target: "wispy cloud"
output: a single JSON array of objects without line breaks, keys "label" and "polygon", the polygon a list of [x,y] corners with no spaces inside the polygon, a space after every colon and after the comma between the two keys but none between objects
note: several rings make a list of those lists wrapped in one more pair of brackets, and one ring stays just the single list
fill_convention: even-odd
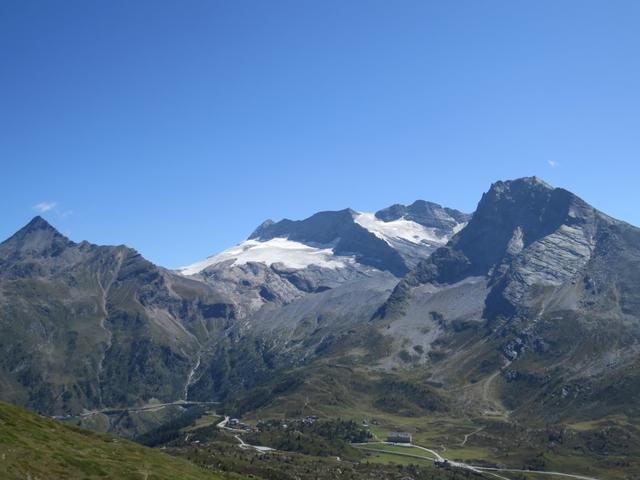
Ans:
[{"label": "wispy cloud", "polygon": [[557,162],[553,160],[548,160],[547,162],[550,167],[555,168],[557,166]]},{"label": "wispy cloud", "polygon": [[55,202],[49,201],[51,202],[41,202],[37,204],[32,207],[33,209],[34,210],[40,213],[45,213],[50,211],[56,208],[58,204],[59,203]]}]

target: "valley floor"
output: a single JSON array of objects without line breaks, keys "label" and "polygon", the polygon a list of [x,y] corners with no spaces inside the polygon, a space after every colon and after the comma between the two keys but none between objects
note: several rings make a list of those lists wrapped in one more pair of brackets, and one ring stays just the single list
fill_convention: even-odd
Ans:
[{"label": "valley floor", "polygon": [[[636,427],[621,418],[562,426],[564,438],[557,438],[558,428],[536,428],[519,425],[502,418],[458,418],[439,415],[420,417],[403,417],[378,411],[361,413],[346,411],[338,417],[319,419],[313,416],[258,421],[253,415],[241,422],[208,410],[185,426],[177,425],[175,435],[161,436],[157,447],[206,467],[266,478],[307,478],[303,473],[308,469],[320,468],[326,473],[316,478],[331,478],[334,469],[341,470],[348,464],[354,469],[352,478],[360,478],[359,469],[366,469],[370,466],[385,467],[387,473],[409,468],[446,478],[465,478],[470,475],[480,478],[500,478],[504,480],[535,480],[545,478],[588,480],[629,480],[637,477],[639,450],[615,450],[619,439],[613,439],[602,449],[592,442],[604,432],[615,430],[612,425],[630,432]],[[384,441],[388,432],[396,430],[407,431],[413,435],[413,443],[409,445],[392,444]],[[292,462],[297,466],[293,477],[282,471],[283,465]],[[354,431],[365,436],[360,441],[350,438]],[[351,433],[340,430],[346,421]]]}]

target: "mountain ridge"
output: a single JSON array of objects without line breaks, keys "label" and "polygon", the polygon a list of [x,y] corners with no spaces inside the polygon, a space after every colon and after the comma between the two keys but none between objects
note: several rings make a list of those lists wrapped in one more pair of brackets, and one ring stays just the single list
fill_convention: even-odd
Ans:
[{"label": "mountain ridge", "polygon": [[[356,365],[365,371],[397,375],[414,370],[442,389],[445,398],[457,388],[466,388],[463,399],[449,398],[455,408],[478,413],[507,411],[525,391],[536,415],[561,417],[569,414],[568,401],[579,404],[573,414],[613,408],[599,393],[601,388],[624,392],[602,375],[620,379],[636,361],[640,335],[640,294],[640,230],[603,214],[567,190],[554,188],[534,177],[494,183],[481,199],[472,217],[453,217],[443,208],[450,239],[438,247],[425,243],[424,255],[400,278],[396,272],[359,263],[354,255],[345,255],[338,269],[311,263],[295,269],[279,262],[225,260],[189,277],[155,266],[127,247],[103,247],[60,239],[42,219],[35,219],[0,246],[0,380],[5,397],[18,403],[52,412],[75,412],[100,406],[119,406],[156,399],[170,401],[185,397],[202,400],[225,399],[284,374],[290,368],[308,368],[328,362]],[[325,212],[297,222],[265,223],[253,243],[271,248],[270,241],[299,242],[316,257],[325,250],[307,245],[313,241],[335,239],[335,233],[366,232],[366,243],[384,244],[406,262],[409,257],[392,229],[407,228],[407,215],[418,215],[436,204],[415,203],[408,206],[393,206],[368,216],[351,210]],[[591,347],[597,334],[607,338],[590,358],[584,351],[565,352],[575,336]],[[464,226],[454,232],[451,226],[464,219]],[[635,415],[633,406],[625,403],[625,411]],[[327,259],[339,257],[326,248]],[[490,384],[484,391],[473,386]]]},{"label": "mountain ridge", "polygon": [[[306,260],[301,260],[303,269],[315,261],[310,254],[318,254],[318,266],[324,265],[340,269],[340,263],[346,264],[351,260],[363,266],[388,271],[397,276],[402,276],[416,263],[418,258],[426,256],[438,246],[443,245],[454,232],[460,229],[469,218],[467,214],[429,202],[419,200],[408,206],[397,204],[373,214],[358,212],[349,208],[336,211],[322,211],[302,220],[283,219],[277,222],[266,220],[253,231],[246,241],[219,254],[178,270],[185,274],[196,274],[217,263],[234,259],[236,263],[243,262],[243,252],[253,253],[271,244],[276,248],[302,251],[306,248],[310,255]],[[255,261],[269,262],[273,260],[266,255],[253,255]],[[289,266],[300,268],[299,264],[289,262]],[[285,256],[276,254],[275,258],[285,260]]]}]

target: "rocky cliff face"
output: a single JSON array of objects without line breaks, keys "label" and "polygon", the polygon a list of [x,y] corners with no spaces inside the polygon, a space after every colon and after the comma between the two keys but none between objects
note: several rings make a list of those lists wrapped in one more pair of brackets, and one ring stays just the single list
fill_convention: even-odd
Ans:
[{"label": "rocky cliff face", "polygon": [[[506,399],[516,395],[519,388],[544,401],[565,408],[570,399],[582,408],[590,401],[586,392],[605,375],[616,377],[624,366],[637,361],[640,329],[637,288],[640,283],[640,230],[601,213],[568,191],[551,187],[535,177],[506,182],[497,182],[484,194],[472,219],[449,243],[418,264],[397,286],[376,317],[391,323],[390,333],[398,344],[408,339],[435,355],[452,355],[434,368],[442,378],[469,378],[454,365],[470,361],[469,355],[486,356],[493,350],[500,353],[494,369],[509,367],[504,372]],[[469,333],[469,328],[477,334],[464,352],[452,350],[457,339]],[[575,386],[562,389],[569,378],[583,390],[579,393]],[[594,342],[597,336],[601,338],[599,346]]]},{"label": "rocky cliff face", "polygon": [[[591,259],[599,235],[609,227],[621,224],[599,212],[566,190],[553,188],[534,177],[508,182],[497,182],[483,196],[473,217],[461,232],[453,237],[450,243],[422,262],[409,274],[401,288],[431,282],[451,284],[472,275],[486,276],[493,287],[492,298],[496,303],[505,302],[512,307],[520,306],[533,286],[557,286],[576,276]],[[487,305],[488,311],[495,310],[494,305]]]}]

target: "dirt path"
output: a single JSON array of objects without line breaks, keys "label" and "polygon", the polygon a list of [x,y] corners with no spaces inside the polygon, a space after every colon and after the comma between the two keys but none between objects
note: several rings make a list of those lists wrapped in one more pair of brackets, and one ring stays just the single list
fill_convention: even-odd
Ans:
[{"label": "dirt path", "polygon": [[465,434],[464,437],[463,441],[461,442],[460,446],[465,446],[468,440],[468,438],[477,433],[478,433],[484,429],[484,427],[481,427],[468,434]]},{"label": "dirt path", "polygon": [[558,476],[567,478],[571,478],[579,480],[601,480],[594,477],[589,477],[575,474],[571,474],[559,472],[549,471],[541,471],[518,469],[504,469],[485,467],[474,467],[482,472],[489,473],[495,471],[503,472],[524,473],[534,474],[539,475]]}]

